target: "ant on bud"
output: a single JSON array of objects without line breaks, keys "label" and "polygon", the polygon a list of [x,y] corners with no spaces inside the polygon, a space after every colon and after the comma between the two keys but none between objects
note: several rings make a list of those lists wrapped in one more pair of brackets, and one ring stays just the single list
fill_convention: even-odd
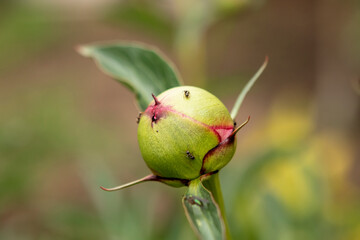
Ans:
[{"label": "ant on bud", "polygon": [[184,96],[187,98],[189,98],[190,94],[191,93],[187,90],[184,91]]},{"label": "ant on bud", "polygon": [[193,160],[194,159],[196,158],[188,151],[186,151],[187,157]]},{"label": "ant on bud", "polygon": [[142,112],[141,111],[138,115],[138,117],[136,119],[136,123],[139,124],[141,116],[142,116]]}]

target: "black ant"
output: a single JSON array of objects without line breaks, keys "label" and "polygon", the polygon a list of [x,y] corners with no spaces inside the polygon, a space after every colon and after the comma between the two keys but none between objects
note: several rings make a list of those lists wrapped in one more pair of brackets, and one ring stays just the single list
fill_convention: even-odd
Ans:
[{"label": "black ant", "polygon": [[185,97],[188,98],[189,98],[190,94],[191,93],[187,90],[185,90],[184,93]]},{"label": "black ant", "polygon": [[137,119],[136,122],[138,124],[139,124],[141,116],[142,116],[142,113],[140,112],[137,118],[135,119]]},{"label": "black ant", "polygon": [[193,160],[194,159],[196,158],[188,151],[186,151],[187,157]]}]

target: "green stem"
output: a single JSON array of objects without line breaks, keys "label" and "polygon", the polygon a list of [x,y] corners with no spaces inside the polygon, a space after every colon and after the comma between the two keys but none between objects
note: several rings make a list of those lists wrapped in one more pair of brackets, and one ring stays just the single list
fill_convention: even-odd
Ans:
[{"label": "green stem", "polygon": [[232,239],[231,236],[229,229],[229,225],[227,219],[225,209],[224,202],[221,189],[219,177],[219,173],[214,173],[216,174],[211,175],[211,177],[203,182],[204,186],[211,192],[214,198],[220,209],[223,219],[225,227],[226,238],[227,240],[231,240]]}]

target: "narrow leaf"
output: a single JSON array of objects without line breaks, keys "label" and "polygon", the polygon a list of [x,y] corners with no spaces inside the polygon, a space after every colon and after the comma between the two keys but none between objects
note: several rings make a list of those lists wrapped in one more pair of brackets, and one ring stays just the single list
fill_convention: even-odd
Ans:
[{"label": "narrow leaf", "polygon": [[203,185],[199,179],[195,179],[190,183],[189,187],[182,200],[186,215],[188,220],[200,239],[213,240],[224,239],[225,237],[224,222],[219,208],[212,195]]},{"label": "narrow leaf", "polygon": [[178,78],[177,73],[171,62],[167,60],[156,50],[150,47],[140,45],[131,43],[115,43],[111,44],[87,45],[79,47],[78,52],[84,56],[93,58],[101,70],[124,85],[135,93],[140,109],[144,111],[152,99],[151,94],[157,95],[170,88],[181,85]]},{"label": "narrow leaf", "polygon": [[231,116],[234,121],[236,117],[243,101],[245,97],[256,81],[260,76],[265,69],[267,65],[268,61],[268,57],[266,57],[264,62],[263,64],[255,74],[249,81],[245,86],[239,95],[231,112]]},{"label": "narrow leaf", "polygon": [[115,187],[111,188],[107,188],[100,186],[101,189],[107,191],[112,192],[110,191],[115,191],[130,187],[135,185],[138,184],[148,181],[154,181],[156,180],[156,176],[152,174],[149,175],[142,178],[125,184]]}]

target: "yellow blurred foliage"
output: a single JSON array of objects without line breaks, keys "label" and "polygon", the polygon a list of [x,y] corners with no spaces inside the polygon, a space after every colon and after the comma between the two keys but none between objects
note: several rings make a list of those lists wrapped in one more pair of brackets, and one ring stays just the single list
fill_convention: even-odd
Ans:
[{"label": "yellow blurred foliage", "polygon": [[350,198],[349,194],[354,192],[354,188],[348,178],[354,160],[353,151],[348,140],[337,132],[328,130],[320,132],[313,131],[315,127],[314,115],[311,108],[291,102],[287,99],[280,98],[273,106],[269,113],[269,120],[260,127],[248,138],[246,144],[254,151],[261,151],[263,150],[255,147],[260,145],[263,148],[276,149],[284,154],[274,157],[262,169],[258,176],[263,184],[265,191],[268,191],[278,199],[290,213],[297,217],[304,217],[309,216],[316,211],[320,211],[332,218],[338,218],[338,215],[331,215],[335,207],[334,203],[345,202]]},{"label": "yellow blurred foliage", "polygon": [[284,105],[283,102],[289,102],[285,98],[284,101],[280,101],[275,103],[269,114],[269,119],[266,125],[265,131],[263,133],[267,141],[274,147],[285,149],[292,147],[299,144],[299,141],[301,141],[308,137],[314,127],[313,119],[313,115],[308,109],[301,107],[296,107],[288,105],[289,104]]},{"label": "yellow blurred foliage", "polygon": [[304,172],[304,168],[296,162],[289,159],[280,159],[264,170],[264,181],[268,189],[280,199],[286,207],[288,209],[297,216],[307,215],[312,209],[315,204],[313,199],[314,193],[309,186],[311,184],[308,180]]}]

